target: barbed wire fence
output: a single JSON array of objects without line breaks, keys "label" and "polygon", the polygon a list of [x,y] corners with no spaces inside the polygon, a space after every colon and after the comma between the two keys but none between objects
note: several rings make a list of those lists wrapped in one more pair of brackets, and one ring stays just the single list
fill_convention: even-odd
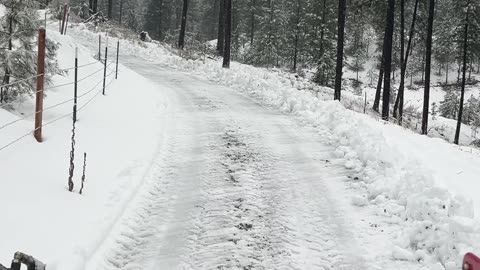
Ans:
[{"label": "barbed wire fence", "polygon": [[[9,128],[17,124],[34,116],[40,115],[44,112],[63,105],[74,103],[74,110],[69,109],[59,116],[47,122],[34,126],[34,128],[14,139],[4,142],[0,141],[0,152],[8,148],[45,127],[53,124],[65,118],[70,117],[86,108],[90,104],[103,92],[110,86],[117,77],[119,72],[118,63],[118,54],[120,42],[118,41],[115,49],[117,52],[115,61],[108,61],[107,57],[101,58],[96,61],[80,65],[76,64],[75,66],[64,69],[61,71],[69,71],[73,70],[78,71],[93,65],[101,65],[102,67],[80,78],[75,77],[73,81],[41,88],[30,94],[30,96],[38,96],[40,92],[43,99],[43,91],[50,90],[71,85],[76,87],[80,86],[80,89],[84,88],[84,84],[89,79],[96,75],[102,75],[100,79],[91,87],[84,91],[75,92],[72,98],[69,98],[46,107],[37,108],[31,113],[27,114],[5,123],[0,124],[0,134]],[[17,80],[8,84],[0,85],[0,89],[29,81],[38,80],[44,80],[44,72],[37,75]],[[24,96],[20,96],[8,101],[8,103],[0,104],[0,110],[8,106],[25,98]],[[77,101],[79,105],[77,110]],[[76,54],[76,58],[79,56]]]}]

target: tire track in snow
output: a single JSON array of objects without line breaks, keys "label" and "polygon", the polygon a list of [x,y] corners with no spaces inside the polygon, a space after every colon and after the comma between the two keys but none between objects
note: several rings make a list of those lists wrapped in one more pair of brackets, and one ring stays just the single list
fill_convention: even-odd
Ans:
[{"label": "tire track in snow", "polygon": [[355,242],[355,236],[346,217],[351,210],[337,193],[343,191],[343,182],[349,173],[342,167],[334,165],[342,161],[334,159],[333,150],[325,145],[320,136],[294,124],[289,117],[268,110],[226,88],[216,86],[178,72],[174,74],[165,70],[157,72],[156,80],[174,89],[178,100],[180,117],[171,123],[179,126],[170,133],[168,149],[157,162],[140,197],[131,207],[116,232],[112,233],[112,245],[107,247],[106,260],[99,269],[325,269],[371,269],[361,257],[362,253]]},{"label": "tire track in snow", "polygon": [[191,247],[190,264],[184,267],[190,269],[266,269],[278,258],[283,258],[276,263],[288,264],[289,260],[280,255],[287,251],[282,246],[282,235],[278,225],[271,221],[278,221],[273,216],[275,212],[274,204],[279,198],[275,192],[266,192],[263,180],[263,175],[271,173],[273,169],[267,161],[268,157],[263,156],[250,141],[249,134],[242,134],[241,128],[231,125],[226,125],[224,133],[218,136],[217,141],[213,141],[219,157],[215,171],[219,177],[212,177],[210,181],[206,182],[202,209],[194,219],[196,223],[190,237]]}]

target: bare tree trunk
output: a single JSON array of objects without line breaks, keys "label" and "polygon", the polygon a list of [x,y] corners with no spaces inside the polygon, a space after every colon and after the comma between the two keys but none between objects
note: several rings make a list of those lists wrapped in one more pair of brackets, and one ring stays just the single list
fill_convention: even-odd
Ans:
[{"label": "bare tree trunk", "polygon": [[120,0],[119,15],[119,23],[122,24],[123,7],[123,1],[125,0]]},{"label": "bare tree trunk", "polygon": [[448,84],[448,76],[449,72],[448,74],[449,70],[449,64],[447,60],[446,67],[446,79],[445,84]]},{"label": "bare tree trunk", "polygon": [[255,14],[256,4],[256,0],[252,0],[251,8],[251,12],[250,17],[251,15],[250,22],[250,43],[252,46],[254,41],[255,27]]},{"label": "bare tree trunk", "polygon": [[293,71],[296,72],[297,70],[297,64],[298,52],[298,48],[300,29],[300,25],[299,27],[300,21],[300,8],[301,8],[300,4],[300,0],[297,0],[296,26],[295,38],[294,43],[294,56]]},{"label": "bare tree trunk", "polygon": [[187,19],[188,5],[188,0],[183,0],[183,8],[182,17],[181,28],[179,36],[179,41],[178,45],[179,49],[183,50],[184,49],[185,39],[186,23]]},{"label": "bare tree trunk", "polygon": [[[320,47],[319,56],[320,60],[323,58],[325,49],[324,50],[325,34],[326,14],[326,0],[323,0],[322,20],[322,26],[320,32]],[[325,77],[325,71],[323,67],[320,67],[320,62],[319,64],[319,68],[318,72],[320,77],[319,76],[318,80],[320,84],[328,86],[328,81]]]},{"label": "bare tree trunk", "polygon": [[[410,53],[412,45],[413,35],[414,37],[415,24],[417,15],[419,0],[416,0],[414,10],[411,27],[410,26],[409,38],[406,53],[404,58],[401,62],[401,79],[399,88],[399,92],[395,103],[394,112],[394,117],[396,117],[395,114],[398,106],[399,114],[399,123],[401,126],[403,119],[404,96],[405,80],[406,72],[408,60]],[[402,18],[401,23],[404,24],[404,0],[401,1],[402,6],[401,8]],[[403,29],[402,31],[402,35],[401,39],[404,40],[403,33]],[[403,48],[402,49],[402,56],[404,55]],[[402,40],[402,46],[404,44]],[[402,29],[405,27],[401,26]]]},{"label": "bare tree trunk", "polygon": [[386,27],[384,45],[384,87],[383,91],[382,114],[382,119],[388,122],[389,118],[390,98],[391,82],[390,78],[392,67],[392,58],[393,38],[394,26],[395,4],[395,0],[389,0],[387,12]]},{"label": "bare tree trunk", "polygon": [[[401,68],[400,81],[400,85],[399,89],[395,103],[393,113],[393,117],[397,119],[397,110],[399,106],[399,104],[402,98],[402,90],[401,88],[404,83],[404,67],[405,59],[404,61],[405,55],[404,57],[405,49],[405,13],[405,0],[400,0],[400,62]],[[402,124],[401,123],[400,119],[398,119],[400,124]]]},{"label": "bare tree trunk", "polygon": [[343,66],[344,36],[345,28],[346,6],[346,0],[339,0],[338,13],[338,18],[337,51],[336,70],[335,85],[334,100],[341,100],[342,77],[343,73]]},{"label": "bare tree trunk", "polygon": [[463,71],[462,80],[461,92],[460,103],[457,125],[455,136],[454,143],[458,145],[459,144],[459,140],[462,121],[463,107],[465,90],[466,78],[467,59],[468,41],[469,16],[470,0],[467,0],[466,18],[464,30],[464,34],[463,55],[463,64],[462,73]]},{"label": "bare tree trunk", "polygon": [[107,13],[108,20],[109,19],[111,20],[112,19],[113,7],[113,0],[108,0]]},{"label": "bare tree trunk", "polygon": [[159,18],[158,23],[159,21],[159,25],[157,25],[158,29],[158,33],[157,31],[158,36],[162,41],[163,37],[163,27],[162,23],[163,17],[163,0],[159,0],[159,11],[158,9],[159,15],[158,13]]},{"label": "bare tree trunk", "polygon": [[374,100],[374,104],[372,109],[377,112],[379,112],[379,105],[382,87],[382,83],[384,75],[384,58],[383,53],[382,51],[382,56],[380,66],[378,83],[377,84],[376,92]]},{"label": "bare tree trunk", "polygon": [[230,68],[231,45],[232,27],[232,0],[225,0],[225,44],[224,53],[223,64],[223,68]]},{"label": "bare tree trunk", "polygon": [[[13,17],[11,17],[9,18],[9,22],[8,49],[10,51],[12,51],[13,47],[13,43],[12,39],[13,33]],[[3,80],[3,84],[9,84],[10,82],[10,71],[8,67],[5,67],[5,72]],[[0,102],[5,102],[7,101],[6,92],[8,89],[8,87],[2,87],[0,95]]]},{"label": "bare tree trunk", "polygon": [[220,0],[219,17],[218,27],[217,46],[217,50],[219,53],[219,55],[223,55],[224,48],[225,34],[225,17],[224,12],[225,14],[225,1],[227,0]]},{"label": "bare tree trunk", "polygon": [[429,110],[430,84],[431,66],[432,44],[433,27],[435,8],[435,0],[430,0],[429,9],[428,27],[427,31],[426,54],[425,77],[424,101],[423,109],[422,130],[422,134],[426,135],[428,132],[428,122]]}]

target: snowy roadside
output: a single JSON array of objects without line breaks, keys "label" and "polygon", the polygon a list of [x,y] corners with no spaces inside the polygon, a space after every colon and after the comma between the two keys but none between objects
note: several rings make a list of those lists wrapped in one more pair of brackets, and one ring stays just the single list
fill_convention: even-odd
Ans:
[{"label": "snowy roadside", "polygon": [[[478,242],[479,235],[478,220],[474,220],[474,213],[480,214],[480,201],[474,192],[478,185],[474,181],[480,174],[480,155],[475,149],[470,152],[441,140],[421,136],[397,126],[386,124],[370,117],[347,110],[337,102],[322,100],[331,92],[327,88],[315,95],[309,90],[298,90],[299,82],[268,70],[234,63],[230,70],[222,69],[219,62],[208,59],[204,61],[184,60],[160,45],[122,41],[125,54],[143,55],[147,59],[227,85],[255,98],[265,105],[272,106],[295,116],[305,124],[329,130],[331,145],[336,147],[338,156],[349,160],[343,165],[356,173],[355,180],[348,183],[360,194],[351,202],[359,206],[370,205],[386,223],[396,224],[404,229],[398,233],[396,245],[391,254],[395,259],[417,261],[426,266],[442,266],[447,269],[458,269],[464,252],[474,250],[479,247]],[[74,29],[76,35],[92,38],[96,35],[84,29]]]},{"label": "snowy roadside", "polygon": [[[84,259],[95,251],[143,182],[143,176],[158,149],[157,144],[161,142],[163,125],[168,109],[168,102],[159,89],[143,77],[122,66],[118,80],[114,80],[110,70],[107,84],[106,97],[100,94],[103,75],[102,64],[92,58],[93,53],[78,44],[74,37],[60,35],[51,28],[47,33],[48,38],[60,43],[58,59],[62,69],[73,67],[75,47],[79,46],[79,65],[92,64],[79,70],[79,79],[94,74],[79,83],[79,95],[86,94],[79,99],[79,111],[76,129],[74,193],[68,193],[67,187],[72,119],[69,115],[72,110],[73,85],[63,86],[46,91],[45,108],[68,100],[69,102],[44,111],[44,124],[67,115],[43,128],[44,142],[39,144],[29,135],[0,152],[0,214],[2,218],[0,234],[0,263],[9,264],[14,252],[19,250],[31,254],[49,264],[48,269],[83,269]],[[27,98],[15,104],[8,110],[0,109],[0,126],[15,120],[19,121],[0,130],[0,146],[4,145],[19,137],[30,133],[33,128],[33,117],[29,116],[34,108],[34,98]],[[83,196],[79,194],[84,152],[87,152],[86,182]],[[56,76],[52,84],[57,85],[72,82],[74,74],[71,70],[66,77]]]}]

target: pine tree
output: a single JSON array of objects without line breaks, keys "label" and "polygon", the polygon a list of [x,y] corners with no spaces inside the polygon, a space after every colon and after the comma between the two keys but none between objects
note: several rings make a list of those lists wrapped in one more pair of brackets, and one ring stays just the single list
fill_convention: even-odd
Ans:
[{"label": "pine tree", "polygon": [[335,85],[334,100],[341,100],[342,77],[343,73],[344,43],[345,22],[346,12],[346,0],[339,0],[338,15],[338,26],[337,49],[337,53],[336,72]]},{"label": "pine tree", "polygon": [[[0,75],[3,77],[2,84],[8,84],[17,81],[19,82],[10,86],[2,88],[0,92],[0,102],[8,102],[8,100],[17,96],[34,93],[36,90],[36,80],[34,79],[37,71],[37,52],[36,48],[37,30],[40,24],[36,9],[36,3],[31,0],[4,0],[2,4],[6,7],[6,12],[4,16],[0,18],[0,59],[2,59],[0,66]],[[47,48],[46,73],[50,75],[45,77],[48,84],[51,75],[60,73],[56,59],[56,49],[59,47],[53,42],[47,39]],[[33,78],[32,80],[19,81],[26,78]]]},{"label": "pine tree", "polygon": [[311,1],[306,4],[306,18],[305,22],[306,26],[305,40],[306,54],[307,62],[312,62],[317,65],[317,70],[314,79],[315,82],[321,85],[329,86],[334,84],[336,57],[336,46],[335,42],[337,38],[336,28],[337,24],[334,19],[336,7],[334,1],[322,0],[320,1]]},{"label": "pine tree", "polygon": [[[402,124],[403,118],[404,95],[405,83],[405,78],[407,69],[407,65],[409,57],[411,53],[413,39],[415,31],[415,24],[417,15],[419,0],[415,0],[414,9],[412,17],[412,22],[410,27],[409,36],[406,52],[405,54],[403,47],[401,50],[401,68],[399,92],[395,103],[394,110],[394,117],[396,117],[396,112],[398,108],[399,117],[398,120],[400,125]],[[401,27],[402,35],[403,37],[404,11],[404,0],[401,0],[401,21],[402,26]],[[402,48],[404,44],[404,39],[405,38],[401,37]]]},{"label": "pine tree", "polygon": [[465,14],[464,30],[463,39],[463,56],[462,63],[463,61],[462,72],[462,77],[461,92],[459,108],[458,118],[456,131],[454,141],[454,143],[458,145],[459,141],[461,126],[462,122],[464,101],[465,89],[466,80],[468,47],[469,34],[469,30],[470,20],[469,21],[470,13],[470,0],[466,0],[465,7],[464,6]]},{"label": "pine tree", "polygon": [[395,4],[395,0],[388,0],[388,6],[386,20],[385,35],[383,52],[384,50],[384,83],[382,109],[382,119],[388,122],[389,118],[389,112],[391,84],[391,76],[392,56],[393,38],[394,24]]},{"label": "pine tree", "polygon": [[223,68],[229,68],[230,66],[231,47],[232,27],[232,0],[226,0],[225,3],[225,14],[224,12],[225,18],[225,47],[224,51]]},{"label": "pine tree", "polygon": [[181,21],[181,28],[179,36],[178,48],[182,50],[184,49],[185,39],[186,25],[187,21],[188,7],[188,0],[183,0],[182,18]]},{"label": "pine tree", "polygon": [[360,1],[351,1],[351,11],[347,19],[347,44],[345,49],[345,53],[351,60],[347,63],[347,67],[351,70],[356,73],[357,82],[359,80],[359,72],[364,71],[365,67],[364,66],[367,60],[367,45],[364,41],[364,30],[366,26],[364,18],[363,3]]},{"label": "pine tree", "polygon": [[431,68],[432,46],[433,28],[435,8],[435,0],[430,0],[429,5],[428,27],[427,32],[426,53],[425,76],[424,100],[423,110],[422,125],[422,134],[426,135],[428,132],[428,117],[429,113],[430,91],[430,78]]},{"label": "pine tree", "polygon": [[153,39],[163,40],[164,36],[164,31],[165,29],[163,21],[164,20],[163,16],[163,0],[152,0],[149,4],[147,11],[145,15],[145,29]]},{"label": "pine tree", "polygon": [[225,18],[224,14],[225,10],[225,1],[227,0],[219,0],[219,10],[218,27],[217,46],[217,50],[219,54],[219,55],[223,55],[224,49],[225,29]]}]

